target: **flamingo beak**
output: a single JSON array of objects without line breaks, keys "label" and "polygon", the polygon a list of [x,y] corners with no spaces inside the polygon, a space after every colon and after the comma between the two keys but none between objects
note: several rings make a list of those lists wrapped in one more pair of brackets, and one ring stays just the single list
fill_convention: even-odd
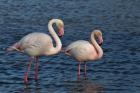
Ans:
[{"label": "flamingo beak", "polygon": [[104,43],[99,43],[99,47],[100,46]]},{"label": "flamingo beak", "polygon": [[99,36],[99,45],[101,46],[103,44],[103,40],[102,36]]},{"label": "flamingo beak", "polygon": [[61,35],[62,36],[59,35],[60,38],[64,37]]},{"label": "flamingo beak", "polygon": [[59,30],[59,35],[57,36],[62,37],[63,37],[64,33],[64,28],[62,26]]}]

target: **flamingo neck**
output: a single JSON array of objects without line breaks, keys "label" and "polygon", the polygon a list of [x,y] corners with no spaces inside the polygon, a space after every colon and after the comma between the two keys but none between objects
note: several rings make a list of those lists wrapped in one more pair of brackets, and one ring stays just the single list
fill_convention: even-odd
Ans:
[{"label": "flamingo neck", "polygon": [[95,38],[96,35],[94,31],[91,35],[91,41],[97,53],[97,59],[100,59],[103,55],[103,50],[102,49],[97,42]]},{"label": "flamingo neck", "polygon": [[[57,23],[57,19],[55,19],[51,20],[48,24],[48,27],[49,31],[53,38],[56,43],[56,44],[55,48],[53,44],[53,46],[50,50],[50,51],[49,55],[52,55],[57,53],[61,50],[62,44],[60,39],[54,30],[52,25],[55,23]],[[48,53],[47,52],[47,54],[48,54]]]}]

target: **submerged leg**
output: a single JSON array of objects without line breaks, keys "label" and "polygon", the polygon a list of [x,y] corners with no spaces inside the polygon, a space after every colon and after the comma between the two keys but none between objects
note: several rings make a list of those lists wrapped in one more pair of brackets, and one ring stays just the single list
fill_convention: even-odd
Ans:
[{"label": "submerged leg", "polygon": [[25,73],[24,77],[24,81],[27,85],[28,81],[28,73],[29,73],[32,61],[32,58],[30,58],[28,65],[28,67]]},{"label": "submerged leg", "polygon": [[80,75],[81,63],[79,61],[78,68],[78,81],[80,79]]},{"label": "submerged leg", "polygon": [[40,58],[36,57],[35,58],[35,79],[37,82],[38,78],[38,72],[39,60],[38,59]]},{"label": "submerged leg", "polygon": [[86,63],[85,61],[84,64],[84,76],[86,80],[87,76],[87,72],[86,69],[87,71]]}]

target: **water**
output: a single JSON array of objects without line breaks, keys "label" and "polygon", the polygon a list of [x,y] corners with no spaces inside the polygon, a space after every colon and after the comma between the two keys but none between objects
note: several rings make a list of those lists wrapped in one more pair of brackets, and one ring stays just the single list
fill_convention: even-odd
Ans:
[{"label": "water", "polygon": [[[140,93],[140,30],[140,1],[138,0],[74,0],[60,0],[62,1],[54,0],[1,0],[0,3],[0,93]],[[24,54],[14,52],[7,55],[4,50],[10,45],[17,41],[22,37],[27,34],[33,32],[41,32],[48,33],[47,29],[47,25],[48,21],[53,18],[60,18],[64,21],[65,25],[65,35],[63,39],[62,38],[63,47],[66,47],[69,43],[80,39],[89,40],[91,31],[94,29],[98,28],[102,30],[104,38],[104,43],[102,47],[104,51],[104,57],[100,60],[96,62],[89,62],[87,70],[88,74],[88,79],[84,81],[83,77],[79,82],[77,79],[77,65],[76,61],[67,56],[62,53],[49,57],[41,57],[40,60],[39,77],[39,81],[37,82],[34,81],[34,64],[32,67],[29,78],[29,82],[28,86],[24,86],[23,80],[24,72],[27,66],[28,60],[28,56]]]}]

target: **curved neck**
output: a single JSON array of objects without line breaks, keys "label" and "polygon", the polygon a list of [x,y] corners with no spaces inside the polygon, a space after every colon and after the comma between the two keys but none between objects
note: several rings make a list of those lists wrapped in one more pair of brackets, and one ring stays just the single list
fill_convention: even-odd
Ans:
[{"label": "curved neck", "polygon": [[53,46],[50,50],[50,54],[51,52],[50,56],[52,54],[56,54],[57,53],[61,50],[62,44],[60,39],[54,30],[52,26],[53,26],[54,23],[57,23],[57,19],[53,19],[48,23],[48,27],[49,31],[53,38],[56,43],[56,47]]},{"label": "curved neck", "polygon": [[93,32],[91,35],[91,41],[93,45],[96,50],[97,54],[97,59],[100,59],[103,55],[103,50],[102,49],[96,41],[95,36],[96,34]]}]

